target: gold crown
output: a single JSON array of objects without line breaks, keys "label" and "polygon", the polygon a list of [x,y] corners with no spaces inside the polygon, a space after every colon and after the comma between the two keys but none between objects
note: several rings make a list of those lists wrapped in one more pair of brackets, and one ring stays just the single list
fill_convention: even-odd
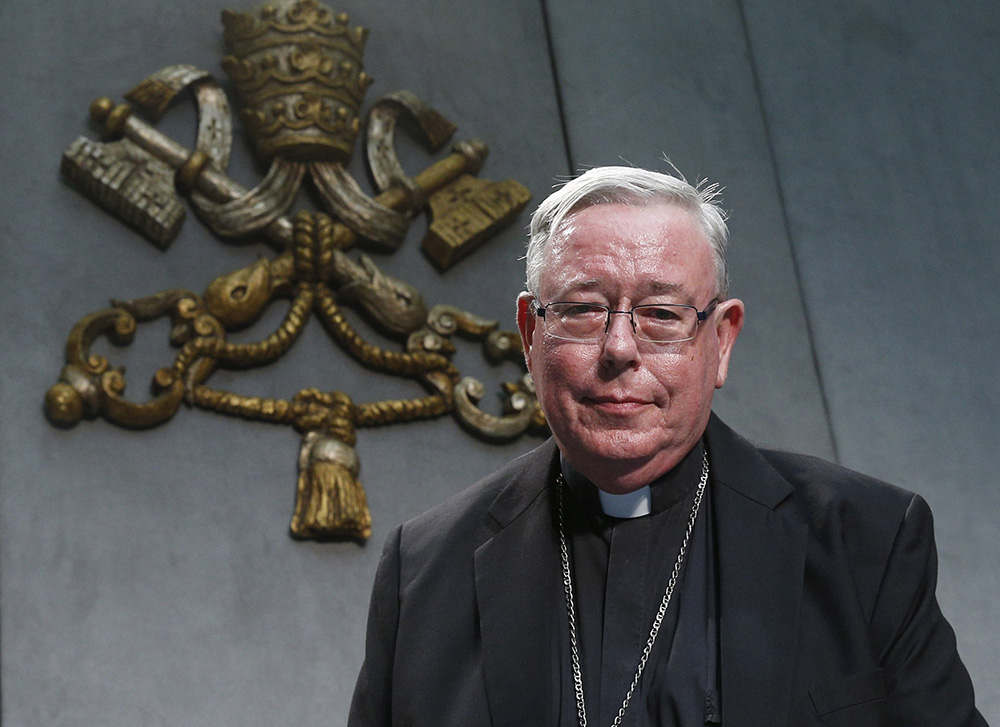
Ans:
[{"label": "gold crown", "polygon": [[297,0],[280,6],[265,5],[252,14],[223,10],[224,42],[229,53],[222,61],[223,68],[236,85],[245,105],[241,115],[260,156],[267,162],[276,156],[300,160],[349,161],[360,127],[358,113],[365,93],[372,80],[362,69],[362,57],[368,30],[362,27],[349,28],[347,13],[336,14],[315,0]]}]

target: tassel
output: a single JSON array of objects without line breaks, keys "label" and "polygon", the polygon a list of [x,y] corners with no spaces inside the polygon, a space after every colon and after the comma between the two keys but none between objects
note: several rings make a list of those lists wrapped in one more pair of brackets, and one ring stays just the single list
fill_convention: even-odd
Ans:
[{"label": "tassel", "polygon": [[353,447],[324,433],[310,431],[304,436],[299,458],[299,471],[296,504],[290,527],[293,536],[302,539],[340,539],[351,538],[363,540],[371,537],[371,518],[364,490],[358,478],[360,463]]}]

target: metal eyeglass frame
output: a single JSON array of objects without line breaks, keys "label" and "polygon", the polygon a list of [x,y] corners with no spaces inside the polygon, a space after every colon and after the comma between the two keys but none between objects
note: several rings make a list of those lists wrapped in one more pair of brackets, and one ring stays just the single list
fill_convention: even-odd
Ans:
[{"label": "metal eyeglass frame", "polygon": [[[695,305],[666,303],[660,304],[644,304],[635,306],[628,310],[616,310],[602,304],[579,301],[553,301],[548,304],[540,305],[537,299],[533,299],[529,307],[529,311],[545,321],[545,311],[550,305],[571,304],[587,305],[605,310],[607,314],[602,337],[590,339],[582,338],[569,338],[550,333],[552,337],[564,340],[582,342],[590,342],[599,341],[609,330],[612,315],[619,314],[628,315],[634,335],[637,339],[653,343],[678,343],[691,340],[696,336],[701,322],[705,321],[714,311],[721,301],[717,298],[711,301],[704,310],[698,310]],[[684,308],[694,310],[696,314],[696,324],[693,334],[685,338],[668,340],[664,341],[646,338],[639,333],[633,312],[638,309],[652,307]]]}]

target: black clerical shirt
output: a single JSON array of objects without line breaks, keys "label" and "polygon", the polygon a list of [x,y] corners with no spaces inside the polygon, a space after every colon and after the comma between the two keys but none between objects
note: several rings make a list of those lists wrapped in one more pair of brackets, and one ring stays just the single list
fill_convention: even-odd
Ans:
[{"label": "black clerical shirt", "polygon": [[[634,676],[681,546],[702,472],[703,444],[699,443],[676,467],[650,485],[650,514],[624,520],[604,514],[597,489],[564,460],[560,461],[568,487],[563,499],[575,592],[581,665],[589,725],[600,727],[613,723]],[[701,727],[720,724],[718,689],[716,570],[712,544],[710,488],[706,488],[680,577],[643,674],[621,724],[630,726]],[[558,678],[561,685],[560,725],[577,724],[568,630],[565,624],[558,649]]]}]

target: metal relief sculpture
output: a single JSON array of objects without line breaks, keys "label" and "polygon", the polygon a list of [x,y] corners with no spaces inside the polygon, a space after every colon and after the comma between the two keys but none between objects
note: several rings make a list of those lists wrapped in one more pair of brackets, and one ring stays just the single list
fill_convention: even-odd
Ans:
[{"label": "metal relief sculpture", "polygon": [[[247,190],[226,175],[232,140],[232,121],[226,95],[208,73],[187,65],[170,66],[150,76],[125,97],[155,122],[182,89],[191,88],[200,113],[195,149],[186,149],[138,117],[131,106],[98,98],[90,110],[110,141],[76,140],[64,153],[61,172],[80,189],[165,248],[176,235],[185,217],[184,195],[207,227],[222,237],[265,236],[281,252],[216,278],[201,295],[187,290],[165,290],[138,300],[118,301],[81,319],[69,334],[61,379],[46,393],[46,412],[52,423],[67,426],[98,415],[124,427],[147,428],[169,420],[183,403],[225,414],[294,426],[302,435],[296,501],[290,529],[297,538],[368,538],[372,526],[354,446],[357,429],[454,413],[462,425],[485,438],[506,439],[546,427],[528,376],[504,386],[504,414],[493,416],[476,406],[485,389],[478,380],[462,377],[450,359],[455,351],[452,334],[479,341],[489,360],[522,360],[519,336],[451,305],[428,309],[417,289],[382,272],[369,257],[346,254],[357,241],[379,251],[396,251],[416,213],[426,207],[434,215],[422,248],[444,270],[517,215],[530,197],[517,181],[493,182],[475,178],[488,150],[479,142],[457,143],[452,153],[412,178],[403,171],[394,149],[395,122],[404,115],[412,119],[433,151],[452,136],[455,126],[406,91],[377,100],[367,115],[365,146],[374,183],[381,193],[371,199],[345,169],[361,130],[358,114],[370,80],[361,67],[367,31],[312,0],[299,0],[279,7],[266,6],[251,14],[223,11],[227,54],[222,64],[244,100],[242,118],[259,158],[271,167],[256,189]],[[346,354],[373,370],[418,381],[427,394],[413,399],[357,402],[347,392],[304,389],[287,400],[247,396],[210,387],[209,378],[218,367],[248,369],[275,361],[291,347],[314,315]],[[171,364],[155,372],[152,399],[139,403],[125,397],[125,372],[89,350],[99,335],[123,345],[131,341],[139,324],[165,316],[172,321],[170,344],[180,349]],[[287,300],[287,311],[279,328],[257,343],[233,343],[227,334],[252,324],[277,299]],[[343,316],[344,305],[359,310],[370,324],[401,344],[398,352],[371,344]],[[329,214],[300,212],[291,221],[285,216],[308,175]]]}]

